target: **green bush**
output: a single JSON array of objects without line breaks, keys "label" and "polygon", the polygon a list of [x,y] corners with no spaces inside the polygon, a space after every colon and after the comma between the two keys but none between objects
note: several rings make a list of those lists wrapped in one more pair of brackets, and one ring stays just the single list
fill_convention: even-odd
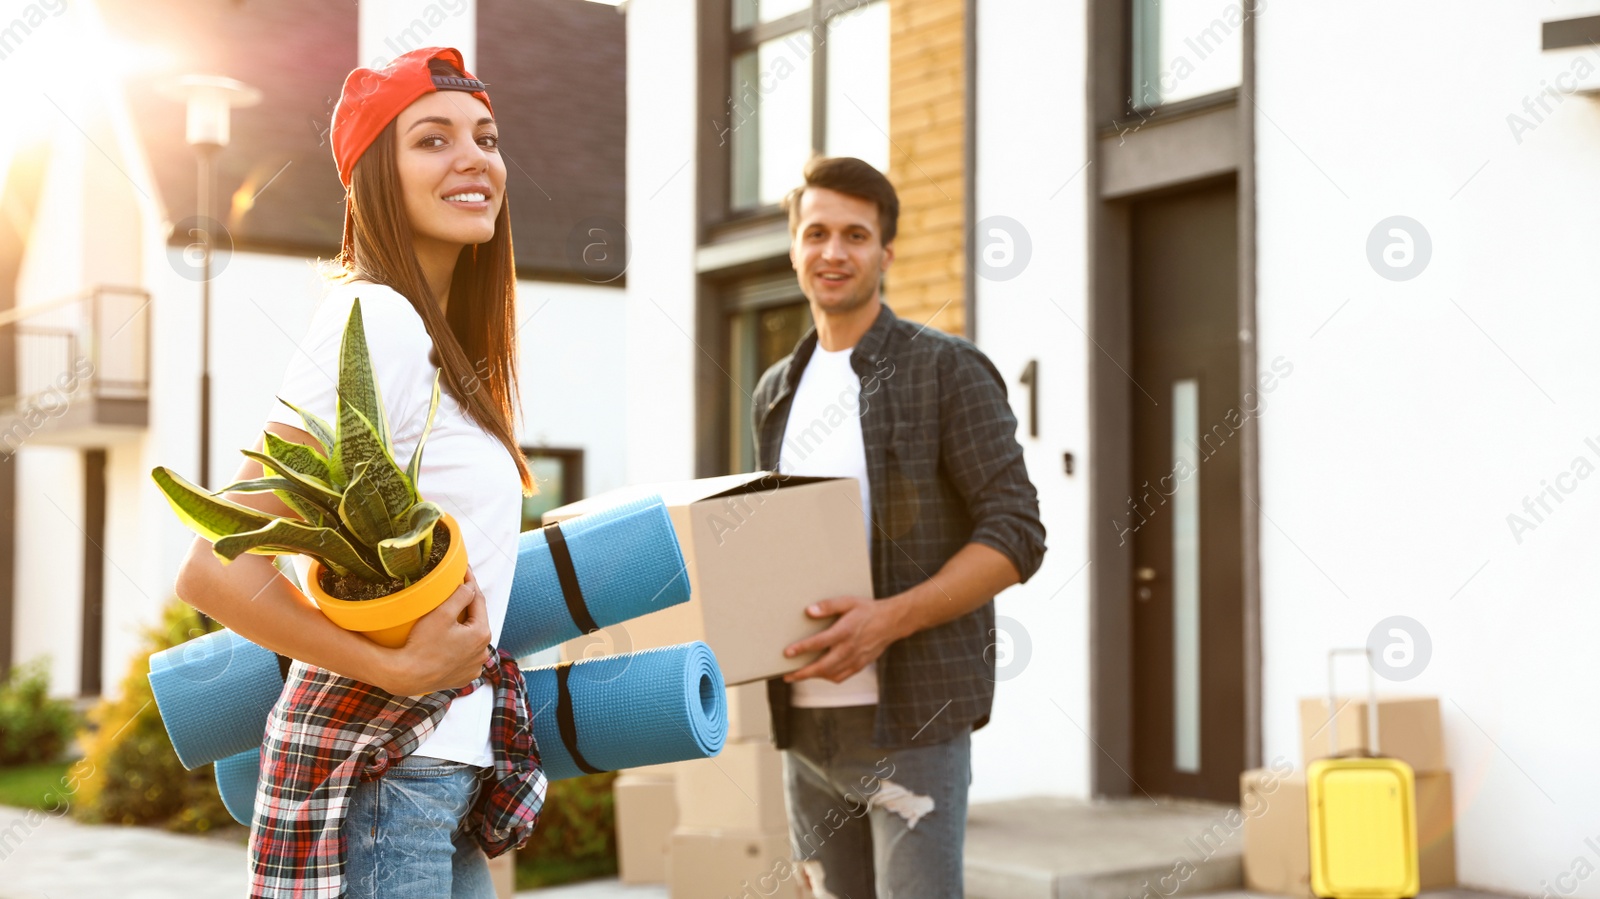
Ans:
[{"label": "green bush", "polygon": [[616,772],[609,772],[552,782],[549,786],[539,822],[528,842],[517,852],[517,889],[528,889],[615,874],[617,870],[613,788]]},{"label": "green bush", "polygon": [[39,659],[29,664],[13,668],[7,680],[0,684],[0,766],[58,762],[79,723],[79,718],[69,702],[49,697],[49,677],[46,659]]},{"label": "green bush", "polygon": [[[217,791],[211,764],[186,771],[176,755],[159,714],[147,676],[150,654],[175,646],[203,633],[198,613],[179,599],[164,608],[161,626],[146,631],[147,647],[136,656],[116,698],[103,700],[88,713],[93,730],[81,736],[86,758],[81,761],[83,786],[77,802],[73,803],[73,816],[85,822],[160,826],[174,831],[199,833],[221,829],[244,830],[229,817]],[[213,622],[207,631],[221,628]]]}]

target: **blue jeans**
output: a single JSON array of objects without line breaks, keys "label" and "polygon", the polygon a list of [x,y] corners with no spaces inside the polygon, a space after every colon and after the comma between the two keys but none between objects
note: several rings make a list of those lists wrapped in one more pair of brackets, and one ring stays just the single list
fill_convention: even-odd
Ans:
[{"label": "blue jeans", "polygon": [[970,731],[943,743],[884,750],[871,746],[875,705],[828,708],[791,707],[791,746],[784,752],[783,767],[792,849],[816,899],[959,899],[963,896],[962,861],[968,790],[971,782]]},{"label": "blue jeans", "polygon": [[484,852],[462,825],[488,769],[438,758],[410,755],[391,765],[383,775],[371,781],[357,781],[344,827],[347,848],[345,869],[348,899],[442,899],[494,899],[495,893]]}]

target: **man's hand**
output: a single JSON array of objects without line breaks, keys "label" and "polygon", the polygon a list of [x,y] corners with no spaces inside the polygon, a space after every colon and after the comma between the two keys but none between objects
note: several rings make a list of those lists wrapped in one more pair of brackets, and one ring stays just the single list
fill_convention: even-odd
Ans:
[{"label": "man's hand", "polygon": [[870,598],[846,596],[819,601],[806,608],[811,618],[839,617],[831,626],[819,633],[796,642],[785,649],[785,656],[790,657],[817,650],[827,650],[821,658],[783,677],[787,683],[811,677],[822,677],[838,684],[876,660],[894,640],[904,636],[901,630],[903,623],[899,605]]}]

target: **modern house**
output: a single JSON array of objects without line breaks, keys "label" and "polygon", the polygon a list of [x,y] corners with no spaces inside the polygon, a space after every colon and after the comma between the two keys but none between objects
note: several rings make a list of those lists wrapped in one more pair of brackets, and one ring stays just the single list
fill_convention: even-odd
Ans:
[{"label": "modern house", "polygon": [[[0,228],[0,473],[0,668],[47,655],[56,693],[89,697],[114,688],[165,602],[192,534],[176,520],[148,473],[161,464],[215,490],[231,480],[274,405],[277,386],[323,288],[315,263],[338,254],[344,198],[327,141],[331,113],[347,72],[423,45],[455,45],[492,89],[506,159],[517,263],[523,405],[520,437],[542,491],[526,501],[526,520],[535,524],[544,508],[624,483],[623,422],[593,411],[622,406],[621,348],[624,273],[624,22],[614,9],[584,2],[284,3],[196,4],[79,0],[1,33],[6,74],[72,71],[86,74],[32,78],[0,148],[8,158]],[[190,74],[228,77],[259,92],[259,103],[231,110],[228,146],[211,151],[211,222],[201,210],[197,151],[186,144],[185,102],[170,95],[178,77]],[[210,369],[209,474],[201,480],[201,368]],[[208,280],[204,262],[206,240],[213,244]]]},{"label": "modern house", "polygon": [[[628,0],[628,227],[636,246],[626,292],[628,481],[714,475],[751,467],[747,391],[805,329],[807,313],[788,263],[786,221],[775,204],[810,151],[857,155],[884,166],[901,194],[900,238],[884,296],[898,315],[972,338],[1005,374],[1050,538],[1043,571],[997,599],[998,696],[991,724],[975,733],[972,798],[1166,796],[1238,801],[1241,769],[1301,760],[1298,699],[1325,694],[1329,648],[1374,646],[1385,692],[1438,696],[1454,792],[1460,882],[1518,893],[1600,894],[1570,874],[1588,851],[1600,781],[1582,759],[1600,740],[1586,691],[1600,676],[1593,552],[1600,502],[1586,491],[1597,460],[1593,291],[1600,135],[1597,3],[1562,0],[1538,7],[1477,2],[1438,11],[1371,3],[938,0]],[[1352,662],[1345,687],[1364,686]]]}]

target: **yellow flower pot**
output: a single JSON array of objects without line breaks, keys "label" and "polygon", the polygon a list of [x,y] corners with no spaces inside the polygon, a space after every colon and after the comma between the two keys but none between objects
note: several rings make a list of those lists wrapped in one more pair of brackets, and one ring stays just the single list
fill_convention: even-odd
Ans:
[{"label": "yellow flower pot", "polygon": [[440,561],[418,581],[394,593],[375,599],[356,601],[340,599],[330,595],[321,588],[321,576],[325,566],[313,558],[309,571],[309,590],[311,597],[327,617],[345,629],[362,633],[379,644],[393,648],[403,646],[416,620],[432,611],[462,585],[466,576],[468,558],[459,526],[447,512],[440,516],[449,533],[449,545]]}]

